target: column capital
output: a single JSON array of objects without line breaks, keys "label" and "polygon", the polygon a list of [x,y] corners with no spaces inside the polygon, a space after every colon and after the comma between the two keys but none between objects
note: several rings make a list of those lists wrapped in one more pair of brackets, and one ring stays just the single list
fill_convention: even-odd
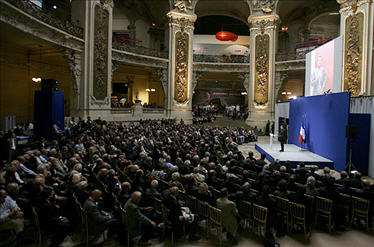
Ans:
[{"label": "column capital", "polygon": [[170,11],[167,15],[169,19],[169,25],[179,27],[179,28],[193,31],[194,29],[194,22],[196,21],[197,17],[197,15],[196,14],[192,14],[182,13],[174,11]]},{"label": "column capital", "polygon": [[372,3],[372,0],[337,0],[337,3],[340,4],[340,13],[347,11],[351,11],[350,10],[354,13],[356,12],[357,8],[361,6],[361,5],[368,4]]},{"label": "column capital", "polygon": [[103,6],[107,8],[108,7],[113,8],[114,7],[114,3],[113,0],[100,0],[100,2]]},{"label": "column capital", "polygon": [[247,2],[250,8],[252,16],[253,15],[259,15],[276,13],[277,7],[279,0],[247,0]]},{"label": "column capital", "polygon": [[255,30],[259,30],[263,31],[265,29],[271,29],[276,28],[278,23],[280,19],[279,15],[275,14],[271,14],[273,15],[252,16],[249,16],[248,19],[248,23],[252,26],[250,27],[251,31]]}]

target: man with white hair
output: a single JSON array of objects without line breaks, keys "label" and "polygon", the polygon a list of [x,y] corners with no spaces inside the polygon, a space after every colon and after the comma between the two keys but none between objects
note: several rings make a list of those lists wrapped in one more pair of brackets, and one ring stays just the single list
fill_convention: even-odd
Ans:
[{"label": "man with white hair", "polygon": [[152,228],[156,228],[156,223],[150,219],[145,215],[141,212],[141,208],[139,206],[142,197],[142,193],[138,191],[132,192],[131,198],[126,203],[124,208],[127,213],[127,224],[128,222],[127,228],[129,233],[131,237],[141,236],[141,242],[147,242],[152,235]]}]

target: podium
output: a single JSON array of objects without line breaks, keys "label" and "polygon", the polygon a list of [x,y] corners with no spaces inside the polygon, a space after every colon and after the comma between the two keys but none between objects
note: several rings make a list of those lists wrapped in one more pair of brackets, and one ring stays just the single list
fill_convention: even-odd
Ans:
[{"label": "podium", "polygon": [[274,138],[279,136],[271,133],[270,134],[270,144],[269,142],[271,151],[273,148],[272,149],[273,145],[273,138]]}]

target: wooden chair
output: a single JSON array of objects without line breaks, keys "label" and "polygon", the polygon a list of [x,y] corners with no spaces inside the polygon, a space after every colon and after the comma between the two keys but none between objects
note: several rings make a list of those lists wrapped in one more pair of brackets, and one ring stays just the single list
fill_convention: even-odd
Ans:
[{"label": "wooden chair", "polygon": [[217,229],[217,234],[220,242],[220,246],[222,246],[222,242],[223,224],[223,217],[222,212],[221,210],[216,208],[209,205],[208,206],[209,223],[209,227],[207,228],[213,228]]},{"label": "wooden chair", "polygon": [[37,211],[35,207],[33,207],[32,210],[34,222],[36,230],[35,233],[35,242],[36,246],[41,247],[42,245],[42,237],[39,218]]},{"label": "wooden chair", "polygon": [[345,222],[350,222],[350,213],[351,197],[350,195],[342,193],[339,193],[339,204],[343,207],[344,211],[344,215],[346,220],[348,220]]},{"label": "wooden chair", "polygon": [[206,221],[207,234],[208,236],[209,227],[208,229],[209,223],[208,205],[208,203],[197,199],[197,213],[199,216],[199,220],[201,220],[205,219]]},{"label": "wooden chair", "polygon": [[251,224],[252,214],[252,205],[250,202],[238,200],[236,204],[240,217],[240,218],[244,219],[244,228],[249,228]]},{"label": "wooden chair", "polygon": [[122,223],[125,227],[125,229],[127,236],[127,246],[130,247],[130,244],[131,238],[130,234],[128,230],[128,226],[127,215],[126,210],[119,204],[120,205],[116,205],[116,207],[119,211],[121,215],[121,219]]},{"label": "wooden chair", "polygon": [[85,210],[84,210],[82,205],[79,202],[75,194],[73,194],[74,204],[77,212],[80,218],[80,240],[82,243],[86,243],[86,246],[88,246],[88,231],[87,220],[87,216]]},{"label": "wooden chair", "polygon": [[309,217],[309,221],[308,221],[310,225],[308,227],[311,229],[313,225],[315,217],[315,196],[310,195],[308,194],[304,194],[305,203],[306,207],[306,217]]},{"label": "wooden chair", "polygon": [[171,230],[171,243],[173,246],[174,242],[174,235],[171,221],[169,220],[170,210],[162,204],[161,206],[162,208],[162,218],[163,224],[162,235],[162,239],[166,238],[165,237],[167,227],[168,228]]},{"label": "wooden chair", "polygon": [[159,219],[161,219],[163,214],[162,213],[162,201],[159,199],[158,198],[154,198],[154,207],[155,217]]},{"label": "wooden chair", "polygon": [[[291,202],[290,203],[290,210],[291,228],[292,230],[297,225],[302,227],[304,231],[304,235],[306,239],[307,237],[307,230],[305,214],[305,207],[304,205]],[[309,232],[310,234],[310,229]]]},{"label": "wooden chair", "polygon": [[289,200],[276,196],[275,195],[275,199],[277,204],[277,211],[282,214],[283,218],[283,221],[286,225],[287,233],[289,230],[289,204],[290,204]]},{"label": "wooden chair", "polygon": [[350,222],[351,226],[355,217],[360,218],[365,220],[365,223],[367,231],[369,231],[369,227],[368,223],[369,221],[369,217],[370,201],[363,199],[358,197],[352,196],[352,213],[351,224]]},{"label": "wooden chair", "polygon": [[265,207],[260,206],[256,204],[254,204],[252,205],[253,215],[253,223],[252,228],[256,234],[257,233],[261,236],[265,236],[267,227],[267,217],[268,209]]},{"label": "wooden chair", "polygon": [[316,199],[316,208],[315,225],[317,225],[317,222],[319,218],[323,218],[327,219],[329,232],[331,232],[332,228],[332,212],[333,202],[332,200],[317,196]]}]

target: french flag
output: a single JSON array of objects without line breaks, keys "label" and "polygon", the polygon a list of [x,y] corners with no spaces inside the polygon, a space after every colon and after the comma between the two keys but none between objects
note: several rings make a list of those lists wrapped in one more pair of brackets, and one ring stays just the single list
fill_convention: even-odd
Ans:
[{"label": "french flag", "polygon": [[306,139],[305,129],[305,125],[303,120],[300,128],[299,137],[299,139],[298,140],[301,145],[304,141],[304,144]]}]

